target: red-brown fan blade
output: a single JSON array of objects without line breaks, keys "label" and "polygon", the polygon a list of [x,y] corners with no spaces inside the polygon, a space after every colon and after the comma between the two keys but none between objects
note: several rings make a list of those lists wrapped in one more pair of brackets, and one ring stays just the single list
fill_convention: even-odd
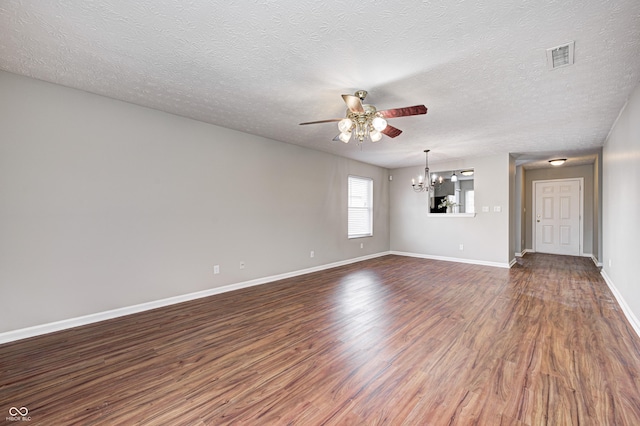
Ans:
[{"label": "red-brown fan blade", "polygon": [[333,118],[335,119],[330,119],[318,121],[308,122],[299,123],[299,125],[317,124],[321,123],[336,122],[337,122],[343,119],[341,118]]},{"label": "red-brown fan blade", "polygon": [[417,105],[415,106],[407,107],[377,111],[381,116],[385,118],[393,118],[407,116],[426,114],[427,113],[427,109],[425,105]]},{"label": "red-brown fan blade", "polygon": [[350,111],[354,113],[363,113],[365,112],[360,98],[354,95],[343,94],[342,97]]},{"label": "red-brown fan blade", "polygon": [[388,125],[380,132],[392,138],[394,138],[398,136],[402,133],[402,131],[390,125]]}]

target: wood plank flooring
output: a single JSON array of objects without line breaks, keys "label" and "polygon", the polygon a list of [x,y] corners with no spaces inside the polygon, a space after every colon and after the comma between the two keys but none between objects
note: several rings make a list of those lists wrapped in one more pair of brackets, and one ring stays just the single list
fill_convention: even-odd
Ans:
[{"label": "wood plank flooring", "polygon": [[0,423],[12,407],[28,407],[32,425],[220,425],[224,424],[273,425],[297,424],[302,425],[640,425],[640,342],[590,259],[529,254],[510,270],[395,256],[389,256],[25,340],[0,345]]}]

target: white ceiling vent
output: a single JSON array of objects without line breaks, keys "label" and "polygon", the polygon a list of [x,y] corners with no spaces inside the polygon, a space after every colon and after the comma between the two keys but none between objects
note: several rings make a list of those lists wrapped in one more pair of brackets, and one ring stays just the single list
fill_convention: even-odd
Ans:
[{"label": "white ceiling vent", "polygon": [[550,70],[574,64],[574,41],[572,41],[563,45],[562,45],[547,49],[546,51],[547,55],[547,63]]}]

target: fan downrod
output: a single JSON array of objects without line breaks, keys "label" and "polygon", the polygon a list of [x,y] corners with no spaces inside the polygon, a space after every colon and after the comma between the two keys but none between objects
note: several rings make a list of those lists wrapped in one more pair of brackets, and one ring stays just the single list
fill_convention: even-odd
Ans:
[{"label": "fan downrod", "polygon": [[355,97],[356,95],[362,102],[365,99],[368,93],[367,91],[363,90],[359,90],[354,93]]}]

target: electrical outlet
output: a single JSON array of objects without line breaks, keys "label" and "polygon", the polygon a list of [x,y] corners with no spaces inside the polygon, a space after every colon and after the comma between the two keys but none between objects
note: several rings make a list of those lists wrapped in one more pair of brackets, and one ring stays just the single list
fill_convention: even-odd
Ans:
[{"label": "electrical outlet", "polygon": [[364,248],[364,244],[362,243],[360,243],[360,248],[363,249]]},{"label": "electrical outlet", "polygon": [[464,246],[463,244],[459,244],[459,250],[462,251],[464,250]]},{"label": "electrical outlet", "polygon": [[314,258],[315,254],[315,253],[314,251],[310,251],[310,258]]},{"label": "electrical outlet", "polygon": [[219,274],[220,272],[220,266],[218,265],[214,265],[213,269],[213,273],[215,274]]},{"label": "electrical outlet", "polygon": [[245,262],[243,261],[241,261],[239,267],[239,269],[243,270],[244,268],[245,270]]}]

